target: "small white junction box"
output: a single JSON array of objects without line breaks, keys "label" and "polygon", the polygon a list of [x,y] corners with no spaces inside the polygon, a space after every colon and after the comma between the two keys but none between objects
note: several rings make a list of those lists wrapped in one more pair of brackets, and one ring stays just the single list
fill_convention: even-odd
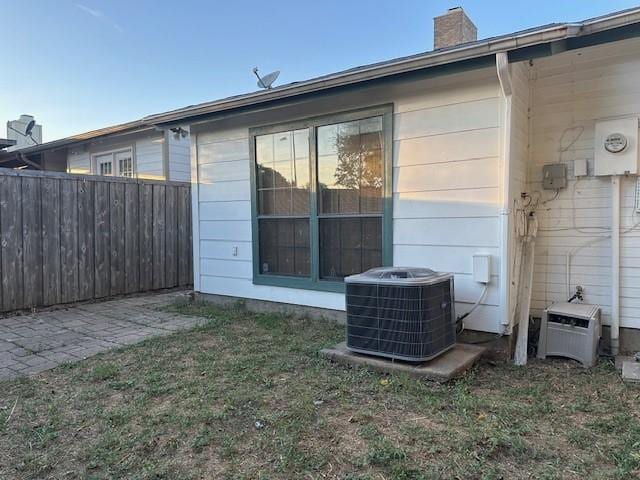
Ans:
[{"label": "small white junction box", "polygon": [[491,273],[490,269],[491,259],[491,255],[487,253],[477,253],[473,255],[473,275],[474,281],[481,283],[489,283]]},{"label": "small white junction box", "polygon": [[576,159],[573,161],[574,169],[574,176],[576,177],[587,176],[588,174],[588,169],[587,165],[588,165],[587,159]]},{"label": "small white junction box", "polygon": [[629,117],[625,118],[597,122],[595,128],[594,163],[594,172],[595,176],[635,174],[639,174],[639,166],[638,117]]}]

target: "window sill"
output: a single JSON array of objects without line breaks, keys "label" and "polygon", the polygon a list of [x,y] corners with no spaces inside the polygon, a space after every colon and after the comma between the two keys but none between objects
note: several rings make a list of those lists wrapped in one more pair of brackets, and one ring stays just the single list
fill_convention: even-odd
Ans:
[{"label": "window sill", "polygon": [[254,275],[253,284],[258,285],[274,286],[286,288],[331,292],[344,294],[345,290],[345,286],[344,282],[332,281],[316,281],[306,278],[269,275]]}]

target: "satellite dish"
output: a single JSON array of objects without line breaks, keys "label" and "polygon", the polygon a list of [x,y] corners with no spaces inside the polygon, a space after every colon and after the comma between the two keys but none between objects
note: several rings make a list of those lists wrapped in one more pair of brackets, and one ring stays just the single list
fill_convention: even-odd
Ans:
[{"label": "satellite dish", "polygon": [[254,73],[258,79],[257,85],[261,88],[268,89],[272,88],[272,85],[278,77],[281,71],[275,71],[261,77],[258,73],[258,69],[256,66],[253,70],[253,74]]},{"label": "satellite dish", "polygon": [[33,118],[32,120],[30,120],[25,129],[25,136],[31,136],[33,129],[35,126],[36,122]]}]

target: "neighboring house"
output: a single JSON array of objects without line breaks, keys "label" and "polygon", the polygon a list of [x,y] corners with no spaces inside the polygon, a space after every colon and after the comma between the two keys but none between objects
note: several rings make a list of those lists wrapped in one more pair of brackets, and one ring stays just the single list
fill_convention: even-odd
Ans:
[{"label": "neighboring house", "polygon": [[[629,346],[640,337],[640,232],[632,227],[640,220],[634,211],[636,176],[593,176],[596,120],[640,115],[640,8],[575,23],[549,25],[475,42],[474,29],[460,8],[436,19],[436,40],[441,49],[144,118],[159,128],[190,124],[191,138],[195,291],[221,299],[237,297],[317,308],[338,315],[345,309],[342,277],[379,265],[422,266],[454,273],[457,312],[467,311],[483,294],[483,285],[473,280],[472,256],[477,253],[491,254],[492,276],[479,308],[467,320],[467,328],[508,335],[513,331],[518,277],[513,265],[519,260],[517,234],[523,209],[536,203],[539,222],[532,304],[534,315],[552,302],[567,300],[577,285],[584,287],[584,301],[602,305],[604,324],[623,327],[623,345]],[[560,162],[568,167],[568,186],[555,191],[542,190],[542,165]],[[617,248],[615,182],[622,182],[621,251]],[[587,160],[588,176],[574,176],[574,166]]]},{"label": "neighboring house", "polygon": [[14,167],[24,164],[32,168],[36,168],[80,174],[104,175],[179,181],[190,181],[190,172],[189,133],[187,128],[159,129],[142,121],[134,121],[65,138],[4,153],[0,151],[0,165]]},{"label": "neighboring house", "polygon": [[34,121],[34,117],[30,115],[22,114],[18,120],[12,120],[7,122],[7,138],[16,142],[13,146],[10,147],[6,150],[10,151],[42,143],[42,126],[38,124],[34,124],[30,131],[26,132],[28,125]]}]

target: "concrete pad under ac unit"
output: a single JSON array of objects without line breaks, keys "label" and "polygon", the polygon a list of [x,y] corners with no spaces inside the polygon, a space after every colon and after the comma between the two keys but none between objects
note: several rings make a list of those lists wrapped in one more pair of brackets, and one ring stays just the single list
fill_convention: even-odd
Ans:
[{"label": "concrete pad under ac unit", "polygon": [[484,346],[457,343],[452,349],[429,361],[420,363],[414,363],[392,360],[387,358],[371,356],[352,352],[346,348],[346,342],[342,342],[331,348],[321,349],[320,354],[324,357],[341,364],[356,367],[364,367],[380,373],[406,373],[412,376],[443,383],[462,375],[474,365],[486,351]]}]

